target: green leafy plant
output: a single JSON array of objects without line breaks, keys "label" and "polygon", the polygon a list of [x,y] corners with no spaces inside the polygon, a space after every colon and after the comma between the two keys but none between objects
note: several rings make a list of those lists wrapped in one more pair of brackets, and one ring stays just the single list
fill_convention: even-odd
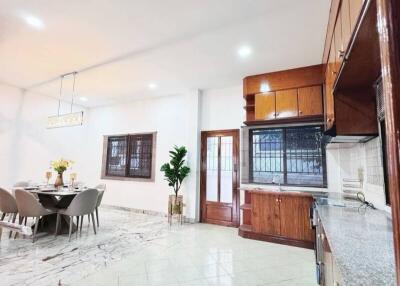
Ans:
[{"label": "green leafy plant", "polygon": [[185,158],[187,151],[185,147],[183,146],[180,147],[174,146],[173,150],[169,151],[171,159],[169,163],[166,163],[161,166],[161,170],[164,174],[165,179],[168,183],[169,186],[173,188],[175,195],[175,202],[177,199],[179,190],[180,190],[183,180],[188,176],[190,172],[190,168],[185,165]]}]

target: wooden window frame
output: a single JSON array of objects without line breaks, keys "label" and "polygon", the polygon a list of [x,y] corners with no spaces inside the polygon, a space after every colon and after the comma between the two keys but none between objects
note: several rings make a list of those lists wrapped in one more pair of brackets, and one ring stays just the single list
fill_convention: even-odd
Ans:
[{"label": "wooden window frame", "polygon": [[[155,182],[155,166],[156,144],[156,132],[152,132],[150,133],[121,134],[115,135],[107,135],[103,137],[103,153],[102,164],[101,179],[117,180],[128,181],[140,181]],[[151,137],[151,149],[150,168],[150,176],[139,176],[130,174],[130,160],[132,152],[131,147],[131,143],[133,139],[139,137]],[[110,138],[117,138],[119,137],[121,138],[126,137],[126,156],[125,173],[123,176],[110,174],[108,172],[108,158],[109,146],[108,146]]]}]

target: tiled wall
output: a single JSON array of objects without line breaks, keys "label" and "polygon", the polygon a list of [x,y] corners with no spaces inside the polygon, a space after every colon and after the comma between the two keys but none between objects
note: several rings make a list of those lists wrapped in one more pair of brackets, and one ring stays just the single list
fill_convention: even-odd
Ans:
[{"label": "tiled wall", "polygon": [[367,142],[365,145],[366,163],[366,170],[367,174],[366,181],[369,184],[380,186],[384,187],[384,176],[383,172],[382,159],[381,144],[379,138]]},{"label": "tiled wall", "polygon": [[363,178],[363,191],[366,195],[366,199],[372,202],[380,209],[387,209],[384,188],[384,178],[381,154],[381,143],[379,137],[378,137],[366,143],[351,143],[329,144],[327,150],[328,166],[328,176],[335,178],[335,180],[328,180],[328,186],[330,191],[341,191],[342,179],[356,179]]}]

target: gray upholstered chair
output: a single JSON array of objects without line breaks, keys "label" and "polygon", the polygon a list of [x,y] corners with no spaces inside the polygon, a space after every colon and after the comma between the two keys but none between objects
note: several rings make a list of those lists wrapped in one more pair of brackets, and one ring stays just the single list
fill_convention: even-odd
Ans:
[{"label": "gray upholstered chair", "polygon": [[20,224],[23,217],[35,217],[35,225],[32,240],[34,243],[36,236],[37,230],[39,223],[40,217],[56,213],[56,211],[52,209],[44,208],[40,203],[35,197],[34,195],[27,191],[20,189],[16,189],[15,192],[16,202],[18,210],[20,217]]},{"label": "gray upholstered chair", "polygon": [[[10,214],[10,218],[14,224],[15,222],[18,211],[16,201],[12,194],[5,190],[1,188],[0,189],[0,211],[2,212],[1,221],[5,220],[5,215]],[[10,236],[11,238],[12,232],[10,230],[9,238]]]},{"label": "gray upholstered chair", "polygon": [[95,210],[97,222],[97,227],[99,227],[99,218],[98,209],[101,204],[104,193],[106,189],[106,185],[104,184],[100,184],[95,187],[95,190],[96,188],[99,192],[99,193]]},{"label": "gray upholstered chair", "polygon": [[[71,240],[71,236],[73,224],[73,217],[76,216],[77,218],[77,228],[76,232],[77,232],[80,224],[80,233],[82,229],[83,217],[87,215],[92,217],[93,227],[94,232],[96,235],[96,229],[93,212],[94,212],[97,203],[98,193],[97,189],[89,189],[82,192],[75,196],[75,197],[71,202],[67,209],[61,209],[57,212],[57,216],[56,231],[55,235],[57,235],[60,219],[62,214],[63,215],[69,216],[70,220],[69,221],[69,241]],[[78,222],[80,218],[80,223]]]}]

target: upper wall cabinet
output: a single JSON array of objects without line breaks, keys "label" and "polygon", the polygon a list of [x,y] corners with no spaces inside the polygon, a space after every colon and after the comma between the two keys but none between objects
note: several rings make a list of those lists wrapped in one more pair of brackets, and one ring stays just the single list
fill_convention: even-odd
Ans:
[{"label": "upper wall cabinet", "polygon": [[322,93],[321,86],[312,86],[310,87],[298,88],[298,114],[300,117],[305,116],[323,115]]},{"label": "upper wall cabinet", "polygon": [[250,125],[284,122],[311,121],[322,122],[323,118],[322,89],[323,78],[322,73],[323,69],[322,65],[312,66],[246,77],[244,80],[244,97],[246,101],[246,120],[245,124]]},{"label": "upper wall cabinet", "polygon": [[324,102],[325,106],[325,128],[328,133],[334,136],[339,135],[376,135],[378,128],[377,124],[374,85],[380,74],[380,66],[379,43],[377,27],[377,12],[375,0],[332,0],[323,59],[325,70]]}]

